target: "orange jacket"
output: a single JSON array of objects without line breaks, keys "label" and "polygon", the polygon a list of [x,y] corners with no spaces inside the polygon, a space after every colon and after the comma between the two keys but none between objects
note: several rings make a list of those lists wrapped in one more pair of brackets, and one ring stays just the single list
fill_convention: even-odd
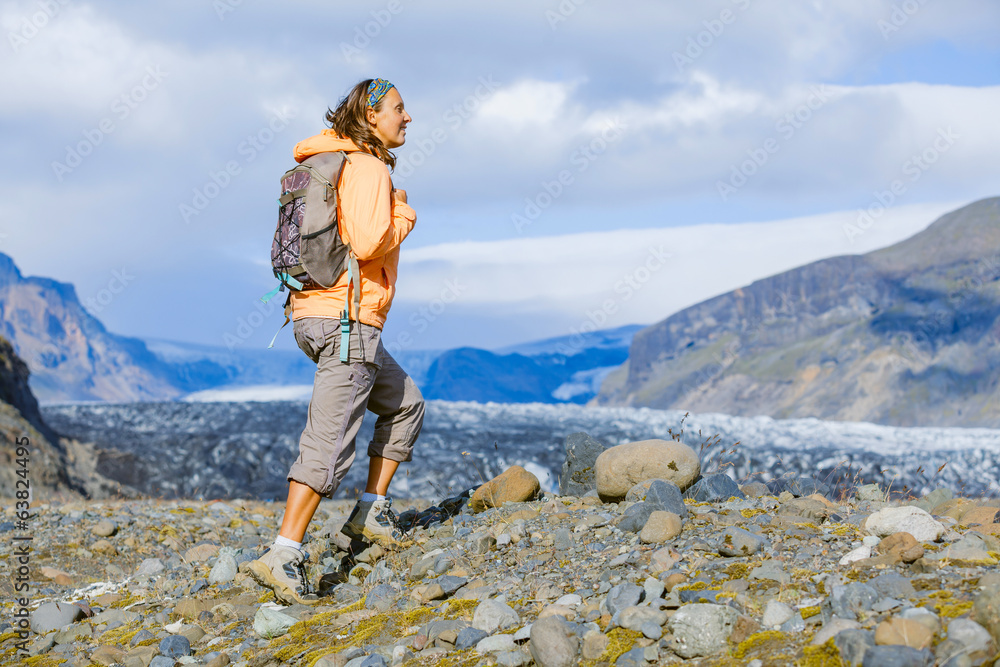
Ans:
[{"label": "orange jacket", "polygon": [[[392,184],[387,165],[368,152],[353,152],[348,155],[350,162],[345,166],[339,190],[340,196],[339,231],[343,240],[350,244],[359,261],[361,280],[360,321],[382,329],[394,296],[400,245],[412,229],[416,219],[415,211],[406,204],[395,202],[392,197]],[[334,286],[328,289],[291,292],[292,319],[307,317],[339,318],[348,295],[348,275],[346,271]],[[344,139],[328,128],[320,134],[300,142],[295,147],[294,156],[298,163],[317,153],[329,151],[359,151],[358,147],[349,139]],[[352,319],[356,317],[352,307]]]}]

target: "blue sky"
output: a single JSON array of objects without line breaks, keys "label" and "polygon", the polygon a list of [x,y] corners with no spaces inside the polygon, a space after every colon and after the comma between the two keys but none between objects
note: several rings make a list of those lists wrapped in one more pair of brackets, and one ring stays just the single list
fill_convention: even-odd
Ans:
[{"label": "blue sky", "polygon": [[[395,179],[418,212],[418,226],[404,245],[398,295],[386,328],[386,339],[415,350],[463,345],[495,347],[595,326],[656,322],[678,309],[769,274],[832,254],[866,251],[907,237],[946,210],[997,193],[1000,91],[1000,5],[991,0],[815,1],[799,3],[741,0],[598,3],[594,0],[457,2],[285,2],[240,1],[141,3],[31,0],[0,4],[5,44],[0,46],[0,130],[3,134],[0,250],[13,256],[24,272],[72,282],[91,311],[118,333],[221,345],[238,333],[241,346],[262,347],[280,323],[278,312],[261,313],[254,300],[273,286],[267,262],[278,176],[291,165],[292,145],[321,129],[323,112],[361,78],[380,75],[396,83],[413,118]],[[874,224],[854,234],[859,209],[868,208],[898,179],[906,186]]]}]

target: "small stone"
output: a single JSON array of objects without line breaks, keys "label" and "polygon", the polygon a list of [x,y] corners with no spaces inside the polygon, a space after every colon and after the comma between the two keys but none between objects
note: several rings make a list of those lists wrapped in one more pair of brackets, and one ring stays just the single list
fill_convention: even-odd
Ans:
[{"label": "small stone", "polygon": [[152,632],[144,628],[134,635],[129,644],[130,647],[137,647],[141,643],[155,638]]},{"label": "small stone", "polygon": [[685,659],[712,655],[726,648],[728,638],[733,629],[739,614],[729,606],[710,604],[688,604],[678,609],[668,621],[667,626],[673,636],[671,642],[672,650]]},{"label": "small stone", "polygon": [[623,583],[613,586],[609,591],[606,600],[606,605],[609,613],[613,615],[629,607],[637,606],[644,592],[642,588],[634,584],[628,583]]},{"label": "small stone", "polygon": [[570,667],[578,663],[579,639],[574,635],[568,623],[562,618],[558,616],[551,616],[533,623],[530,635],[530,653],[539,667]]},{"label": "small stone", "polygon": [[869,501],[885,501],[886,495],[878,484],[868,484],[858,487],[855,491],[855,499],[862,502]]},{"label": "small stone", "polygon": [[907,532],[918,542],[933,542],[940,538],[946,531],[945,527],[928,513],[916,507],[909,506],[885,508],[874,513],[865,520],[864,528],[871,534],[883,537],[899,532]]},{"label": "small stone", "polygon": [[[822,627],[814,636],[810,643],[815,646],[824,644],[829,640],[845,630],[849,630],[860,629],[860,625],[857,621],[834,617],[829,621],[824,623]],[[874,640],[873,638],[870,645],[874,646]]]},{"label": "small stone", "polygon": [[746,497],[732,478],[722,472],[702,477],[684,493],[684,497],[699,502],[709,502],[724,501],[734,497],[742,499]]},{"label": "small stone", "polygon": [[516,626],[520,623],[520,618],[516,611],[504,602],[496,599],[489,599],[482,602],[477,606],[473,615],[473,627],[491,634]]},{"label": "small stone", "polygon": [[872,553],[871,547],[863,545],[852,550],[843,556],[839,561],[839,565],[847,565],[862,560],[866,559],[871,557]]},{"label": "small stone", "polygon": [[469,502],[470,508],[475,512],[480,512],[493,507],[500,507],[506,502],[525,502],[533,499],[540,493],[540,484],[536,476],[520,466],[512,466],[502,473],[477,489],[473,494]]},{"label": "small stone", "polygon": [[597,458],[606,448],[603,444],[583,432],[567,435],[564,444],[566,455],[562,468],[559,481],[560,495],[582,496],[589,491],[596,489],[595,466]]},{"label": "small stone", "polygon": [[118,554],[118,549],[112,543],[104,539],[102,539],[95,542],[90,548],[92,552],[108,556],[113,556]]},{"label": "small stone", "polygon": [[531,656],[522,649],[519,649],[510,651],[498,653],[493,656],[500,667],[524,667],[530,664],[532,660]]},{"label": "small stone", "polygon": [[646,606],[631,606],[620,611],[618,623],[621,627],[638,632],[642,632],[642,627],[647,623],[653,623],[658,627],[663,625],[667,620],[667,615],[665,611]]},{"label": "small stone", "polygon": [[682,531],[682,522],[680,517],[672,512],[660,511],[653,511],[640,533],[640,541],[645,544],[662,544],[679,536]]},{"label": "small stone", "polygon": [[764,538],[744,529],[730,525],[725,531],[723,535],[722,543],[719,548],[719,553],[724,556],[729,557],[749,556],[756,553],[762,548],[765,543]]},{"label": "small stone", "polygon": [[993,579],[981,583],[983,590],[977,594],[974,600],[971,618],[985,628],[991,635],[999,646],[1000,644],[1000,581]]},{"label": "small stone", "polygon": [[688,518],[689,512],[684,502],[682,493],[678,486],[672,482],[665,480],[658,479],[650,481],[642,500],[648,503],[657,510],[672,512],[684,519]]},{"label": "small stone", "polygon": [[866,582],[875,589],[882,596],[900,599],[904,599],[912,597],[916,597],[917,593],[909,579],[894,572],[886,572]]},{"label": "small stone", "polygon": [[91,530],[92,534],[101,537],[112,537],[117,531],[117,526],[112,520],[102,520],[95,524]]},{"label": "small stone", "polygon": [[936,651],[940,661],[951,657],[957,653],[965,653],[977,661],[996,654],[995,644],[990,634],[984,627],[972,620],[965,618],[958,618],[952,620],[948,626],[946,643],[952,648],[950,652],[946,649],[942,650],[940,645]]},{"label": "small stone", "polygon": [[749,579],[777,581],[780,584],[787,584],[791,582],[791,578],[778,562],[773,560],[768,560],[752,570],[749,575]]},{"label": "small stone", "polygon": [[597,660],[607,649],[610,643],[609,637],[596,630],[590,630],[584,636],[582,651],[581,651],[583,659],[588,660]]},{"label": "small stone", "polygon": [[1000,523],[1000,511],[995,507],[975,507],[962,515],[961,522],[966,525],[988,525]]},{"label": "small stone", "polygon": [[927,649],[921,651],[905,646],[875,646],[865,651],[862,667],[932,667],[934,663],[934,655]]},{"label": "small stone", "polygon": [[918,500],[909,503],[910,506],[916,507],[928,512],[939,505],[953,498],[953,492],[947,488],[941,487],[929,493]]},{"label": "small stone", "polygon": [[875,589],[865,583],[854,583],[847,585],[835,585],[827,598],[821,606],[824,621],[834,616],[845,619],[856,620],[860,611],[868,611],[872,609],[872,605],[879,599],[879,595]]},{"label": "small stone", "polygon": [[93,662],[108,667],[117,663],[123,662],[126,656],[126,652],[120,648],[108,645],[103,645],[96,648],[89,658]]},{"label": "small stone", "polygon": [[79,606],[64,602],[44,602],[30,615],[30,628],[38,634],[44,634],[61,628],[84,618],[85,613]]},{"label": "small stone", "polygon": [[772,628],[780,626],[792,618],[795,614],[794,610],[787,605],[776,600],[771,599],[767,604],[763,616],[762,623],[765,627]]},{"label": "small stone", "polygon": [[190,598],[183,598],[177,602],[174,608],[174,613],[182,618],[190,620],[196,620],[202,612],[207,611],[212,607],[207,601]]},{"label": "small stone", "polygon": [[696,452],[690,447],[680,442],[660,440],[647,440],[628,443],[609,448],[599,455],[595,464],[595,472],[597,489],[601,499],[617,501],[623,499],[634,485],[649,479],[662,479],[672,482],[682,491],[692,485],[700,472],[700,461]]},{"label": "small stone", "polygon": [[466,627],[459,631],[456,639],[455,646],[456,650],[464,650],[475,646],[484,639],[490,635],[487,632],[470,626]]},{"label": "small stone", "polygon": [[192,563],[204,562],[218,555],[220,547],[213,544],[199,544],[189,549],[185,552],[183,557],[185,562]]},{"label": "small stone", "polygon": [[877,625],[875,632],[875,641],[877,645],[903,645],[920,650],[930,647],[934,634],[928,628],[916,620],[897,617],[893,617]]},{"label": "small stone", "polygon": [[681,555],[669,547],[664,547],[654,552],[650,557],[650,570],[653,574],[670,570],[682,559]]},{"label": "small stone", "polygon": [[875,642],[873,633],[869,631],[858,628],[856,629],[846,629],[835,634],[834,643],[837,648],[844,663],[853,667],[859,667],[863,663],[865,654],[870,650],[875,648]]},{"label": "small stone", "polygon": [[[398,593],[397,589],[391,585],[383,583],[375,585],[368,593],[365,598],[365,609],[373,609],[380,612],[387,611],[393,604]],[[439,598],[429,598],[433,600]],[[444,597],[443,591],[441,597]]]},{"label": "small stone", "polygon": [[299,621],[292,616],[268,607],[259,607],[255,615],[253,622],[253,630],[261,637],[267,639],[272,639],[286,634],[290,628]]},{"label": "small stone", "polygon": [[190,641],[185,637],[181,635],[172,635],[162,639],[158,647],[160,655],[170,658],[179,658],[191,654],[191,650]]},{"label": "small stone", "polygon": [[647,663],[645,652],[645,648],[641,646],[636,646],[618,657],[614,664],[618,667],[644,667]]},{"label": "small stone", "polygon": [[221,554],[218,558],[209,575],[208,580],[210,584],[216,584],[234,581],[238,570],[238,566],[234,557],[228,554]]},{"label": "small stone", "polygon": [[40,570],[42,576],[62,586],[70,586],[74,584],[74,578],[68,573],[54,568],[43,566]]},{"label": "small stone", "polygon": [[511,635],[507,634],[496,634],[498,635],[489,636],[479,641],[476,645],[475,650],[480,653],[492,653],[515,650],[517,647]]},{"label": "small stone", "polygon": [[144,576],[153,576],[163,572],[166,568],[162,561],[158,558],[147,558],[142,561],[135,572],[135,576],[139,577]]},{"label": "small stone", "polygon": [[642,501],[629,506],[615,524],[619,530],[623,531],[636,533],[641,531],[652,514],[656,510],[652,505]]}]

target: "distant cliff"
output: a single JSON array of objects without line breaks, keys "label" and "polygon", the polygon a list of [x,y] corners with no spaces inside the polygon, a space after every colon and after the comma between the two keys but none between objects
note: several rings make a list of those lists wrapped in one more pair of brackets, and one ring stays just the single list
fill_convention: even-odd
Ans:
[{"label": "distant cliff", "polygon": [[830,258],[770,277],[683,310],[635,334],[626,363],[607,377],[593,403],[601,405],[626,405],[781,418],[802,417],[872,422],[895,425],[1000,426],[1000,198],[979,201],[940,218],[924,231],[897,245],[865,255]]},{"label": "distant cliff", "polygon": [[0,252],[0,333],[11,341],[20,357],[26,360],[32,370],[31,389],[45,401],[83,400],[100,401],[129,401],[173,398],[183,393],[171,383],[170,370],[153,355],[141,340],[110,334],[99,321],[83,309],[72,285],[45,278],[23,277],[11,258]]}]

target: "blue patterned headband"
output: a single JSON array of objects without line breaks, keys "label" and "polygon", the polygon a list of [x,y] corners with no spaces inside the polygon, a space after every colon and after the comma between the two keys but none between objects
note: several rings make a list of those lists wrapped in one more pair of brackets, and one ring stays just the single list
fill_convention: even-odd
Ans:
[{"label": "blue patterned headband", "polygon": [[375,78],[368,87],[368,106],[375,107],[394,85],[385,79]]}]

